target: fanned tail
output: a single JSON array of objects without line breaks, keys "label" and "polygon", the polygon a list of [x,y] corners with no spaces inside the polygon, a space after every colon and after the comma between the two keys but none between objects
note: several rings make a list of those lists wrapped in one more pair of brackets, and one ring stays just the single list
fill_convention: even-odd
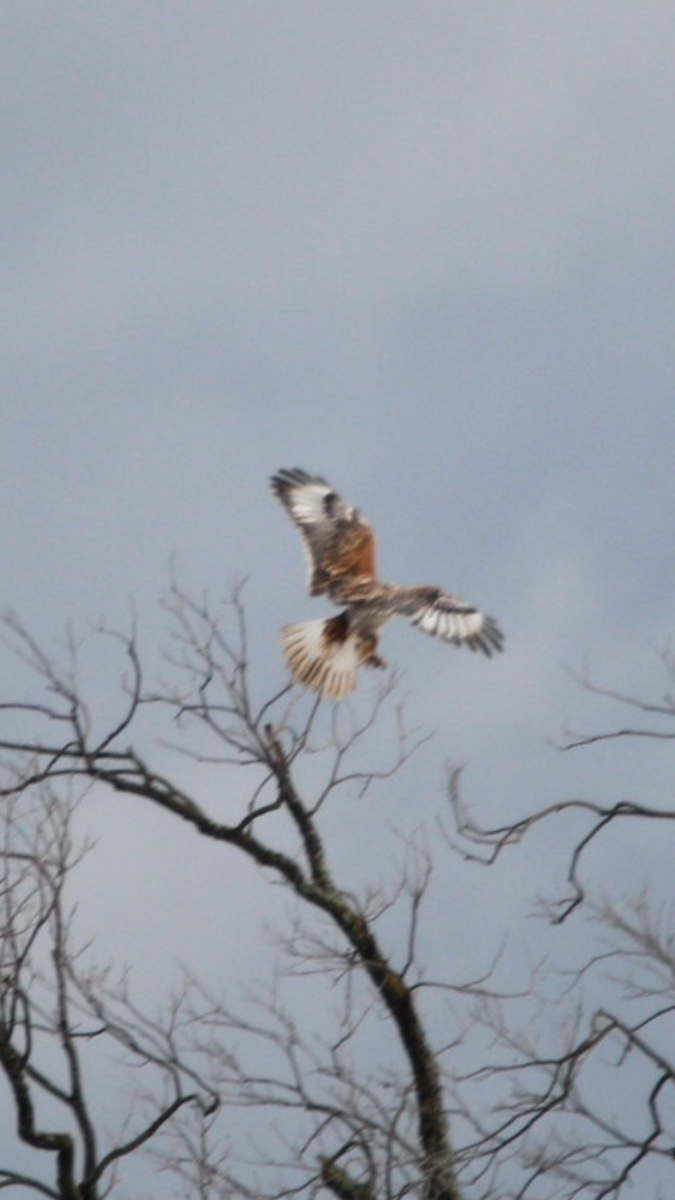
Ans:
[{"label": "fanned tail", "polygon": [[357,669],[362,659],[360,654],[356,635],[350,631],[347,613],[342,613],[335,617],[308,621],[283,627],[281,631],[281,643],[288,666],[295,681],[311,691],[321,693],[324,697],[337,700],[346,697],[354,691],[356,686]]}]

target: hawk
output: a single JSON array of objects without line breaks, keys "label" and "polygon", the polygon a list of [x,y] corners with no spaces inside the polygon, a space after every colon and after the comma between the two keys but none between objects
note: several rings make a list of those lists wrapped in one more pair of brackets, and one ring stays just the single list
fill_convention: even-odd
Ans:
[{"label": "hawk", "polygon": [[403,615],[424,632],[453,644],[465,644],[472,650],[480,650],[488,656],[503,649],[503,636],[496,622],[461,599],[434,586],[409,587],[379,582],[375,565],[375,538],[372,528],[357,509],[348,505],[324,479],[296,468],[279,470],[271,479],[271,486],[300,532],[309,562],[309,595],[325,595],[343,609],[337,616],[283,626],[281,633],[283,651],[293,678],[305,687],[330,699],[341,699],[354,691],[358,666],[386,667],[386,662],[376,653],[380,628],[393,616]]}]

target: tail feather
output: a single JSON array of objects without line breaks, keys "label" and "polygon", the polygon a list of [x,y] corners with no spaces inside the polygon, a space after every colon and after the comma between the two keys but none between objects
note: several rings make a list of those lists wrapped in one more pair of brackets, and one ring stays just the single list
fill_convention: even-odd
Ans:
[{"label": "tail feather", "polygon": [[357,669],[361,660],[356,635],[350,631],[345,613],[332,618],[307,621],[282,627],[281,643],[288,666],[295,680],[311,691],[318,692],[330,699],[341,699],[352,693],[356,686]]}]

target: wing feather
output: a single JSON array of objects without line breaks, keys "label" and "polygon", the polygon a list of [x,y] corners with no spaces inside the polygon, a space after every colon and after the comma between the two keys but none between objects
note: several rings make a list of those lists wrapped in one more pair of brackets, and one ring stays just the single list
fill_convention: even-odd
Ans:
[{"label": "wing feather", "polygon": [[503,650],[503,635],[496,621],[460,598],[432,587],[396,589],[393,601],[397,613],[408,617],[412,624],[428,634],[448,643],[465,644],[472,650],[479,650],[488,656]]},{"label": "wing feather", "polygon": [[349,506],[322,476],[312,476],[298,468],[281,470],[271,478],[271,486],[299,530],[309,561],[309,595],[327,593],[331,598],[340,599],[345,597],[353,580],[375,579],[375,540],[373,530],[357,509]]}]

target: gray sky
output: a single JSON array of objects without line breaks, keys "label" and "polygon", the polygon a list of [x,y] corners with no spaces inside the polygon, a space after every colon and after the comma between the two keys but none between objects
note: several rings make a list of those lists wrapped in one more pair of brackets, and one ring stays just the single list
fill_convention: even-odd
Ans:
[{"label": "gray sky", "polygon": [[[223,596],[234,577],[247,575],[254,677],[262,691],[283,682],[276,628],[326,610],[304,596],[304,567],[296,535],[266,486],[274,468],[298,465],[324,475],[376,524],[384,579],[443,584],[498,616],[508,639],[500,662],[479,661],[400,626],[386,629],[382,651],[403,670],[411,722],[439,730],[423,761],[391,799],[397,820],[434,816],[446,758],[470,759],[467,782],[487,811],[511,812],[582,789],[616,795],[643,779],[658,792],[660,759],[574,761],[549,749],[565,721],[595,717],[564,671],[589,655],[600,680],[623,691],[660,681],[652,649],[673,634],[674,483],[675,11],[670,0],[568,0],[561,5],[515,2],[232,3],[119,0],[90,3],[5,0],[0,19],[1,164],[5,235],[2,239],[2,599],[46,642],[93,617],[123,624],[133,594],[148,647],[161,640],[164,618],[156,605],[174,555],[185,586]],[[156,826],[127,806],[123,836],[111,814],[99,814],[109,857],[140,883],[146,854],[156,857],[156,896],[173,897],[180,930],[189,938],[189,913],[175,887],[192,896],[204,873],[175,882],[185,836]],[[532,859],[524,870],[524,895],[537,890],[539,865]],[[127,819],[139,834],[129,854]],[[3,688],[15,686],[10,662]]]}]

